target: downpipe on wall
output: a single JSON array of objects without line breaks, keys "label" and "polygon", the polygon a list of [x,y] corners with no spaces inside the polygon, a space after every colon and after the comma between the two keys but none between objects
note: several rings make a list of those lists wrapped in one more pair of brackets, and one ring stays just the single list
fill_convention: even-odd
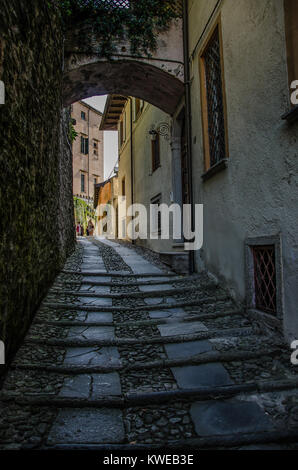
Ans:
[{"label": "downpipe on wall", "polygon": [[[189,195],[189,203],[191,207],[191,230],[194,231],[194,220],[195,214],[193,190],[192,171],[192,130],[191,107],[190,73],[189,60],[189,42],[188,33],[189,29],[188,18],[188,0],[183,1],[183,36],[184,58],[185,93],[186,122],[187,140],[187,165],[188,173]],[[195,271],[195,264],[194,251],[191,249],[189,259],[189,270],[191,274]]]}]

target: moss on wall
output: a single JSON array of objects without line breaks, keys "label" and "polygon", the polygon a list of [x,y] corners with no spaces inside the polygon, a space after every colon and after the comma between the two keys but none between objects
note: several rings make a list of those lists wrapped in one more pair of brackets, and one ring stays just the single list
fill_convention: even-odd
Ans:
[{"label": "moss on wall", "polygon": [[6,104],[0,106],[0,297],[0,338],[4,340],[8,358],[14,352],[27,329],[34,313],[58,270],[62,266],[67,252],[72,250],[74,245],[73,223],[73,213],[69,195],[69,183],[65,184],[71,172],[71,159],[68,152],[64,152],[67,145],[63,131],[65,124],[61,107],[62,72],[63,64],[63,39],[59,17],[53,9],[49,10],[46,2],[38,0],[12,0],[1,3],[0,32],[0,78],[6,85]]}]

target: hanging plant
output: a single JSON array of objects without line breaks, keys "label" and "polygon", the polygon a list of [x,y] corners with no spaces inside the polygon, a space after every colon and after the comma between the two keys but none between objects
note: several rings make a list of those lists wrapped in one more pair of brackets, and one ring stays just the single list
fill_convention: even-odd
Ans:
[{"label": "hanging plant", "polygon": [[159,33],[167,30],[170,26],[172,20],[180,16],[177,6],[177,1],[157,0],[57,0],[60,8],[64,25],[66,30],[70,31],[74,29],[76,25],[86,23],[92,28],[92,32],[96,37],[100,44],[100,49],[98,53],[103,56],[111,56],[115,50],[115,45],[126,38],[130,43],[131,53],[140,55],[143,54],[149,56],[156,50],[157,44],[157,37]]}]

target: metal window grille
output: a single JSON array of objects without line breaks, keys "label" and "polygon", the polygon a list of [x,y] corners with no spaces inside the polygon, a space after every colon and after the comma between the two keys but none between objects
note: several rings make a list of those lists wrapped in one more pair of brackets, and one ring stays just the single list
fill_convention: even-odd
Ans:
[{"label": "metal window grille", "polygon": [[256,246],[252,248],[254,263],[254,273],[255,295],[255,305],[257,309],[270,313],[276,313],[276,275],[275,252],[274,244],[269,246]]},{"label": "metal window grille", "polygon": [[[108,8],[129,8],[130,6],[130,0],[97,0],[96,4],[95,2],[95,7],[97,2],[98,6],[103,5],[107,7]],[[90,0],[81,0],[81,4],[83,4],[83,6],[88,6],[90,2]]]},{"label": "metal window grille", "polygon": [[159,134],[156,134],[154,140],[150,141],[152,142],[152,171],[154,172],[160,165],[160,139]]},{"label": "metal window grille", "polygon": [[160,236],[162,227],[161,213],[159,209],[159,207],[161,204],[161,194],[160,194],[151,199],[151,205],[155,207],[152,214],[153,216],[153,231],[158,233]]},{"label": "metal window grille", "polygon": [[[137,0],[98,0],[95,3],[95,8],[97,3],[98,7],[103,5],[108,9],[112,9],[116,8],[127,9],[132,7],[133,9],[133,4],[137,2]],[[176,14],[179,17],[183,16],[182,15],[183,8],[183,4],[182,0],[172,0],[168,2],[168,7],[172,9]],[[85,6],[89,6],[91,2],[91,0],[80,0],[80,5],[84,7]],[[92,0],[92,4],[94,4],[94,0]]]},{"label": "metal window grille", "polygon": [[208,44],[203,56],[205,67],[205,73],[207,96],[208,126],[210,153],[210,166],[214,165],[226,157],[226,148],[225,127],[223,98],[222,81],[221,58],[220,48],[219,29],[217,27]]}]

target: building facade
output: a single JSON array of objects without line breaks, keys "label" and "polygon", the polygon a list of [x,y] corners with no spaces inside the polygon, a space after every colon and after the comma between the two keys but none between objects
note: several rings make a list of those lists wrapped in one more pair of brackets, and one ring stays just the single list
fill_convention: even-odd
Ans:
[{"label": "building facade", "polygon": [[[250,0],[189,0],[184,2],[185,95],[170,115],[136,98],[113,104],[114,94],[110,98],[103,119],[103,129],[112,125],[119,133],[119,194],[126,196],[128,206],[132,202],[147,205],[153,203],[204,205],[204,239],[202,249],[190,253],[190,268],[197,272],[206,269],[228,287],[235,300],[259,323],[282,332],[287,339],[298,338],[298,203],[298,160],[297,155],[298,107],[296,90],[298,78],[298,5],[296,0],[273,0],[266,2]],[[166,253],[181,249],[175,240],[138,240],[154,251]],[[169,128],[168,141],[160,131],[164,124]],[[123,224],[130,221],[127,216]]]},{"label": "building facade", "polygon": [[[100,236],[104,236],[109,238],[118,238],[118,203],[119,187],[118,174],[110,178],[102,183],[97,184],[95,187],[95,195],[94,206],[96,210],[96,235]],[[106,222],[108,215],[110,218],[110,225]],[[112,212],[108,213],[109,209]]]},{"label": "building facade", "polygon": [[103,181],[104,173],[104,132],[99,130],[102,118],[102,113],[85,103],[81,101],[73,104],[71,114],[73,121],[74,128],[78,136],[73,143],[73,195],[91,202],[94,200],[94,185]]},{"label": "building facade", "polygon": [[[145,226],[141,226],[136,222],[136,229],[141,235],[135,242],[159,254],[163,260],[174,267],[177,271],[184,272],[188,270],[188,253],[184,251],[184,244],[181,238],[175,241],[171,228],[168,240],[161,237],[163,218],[157,216],[154,226],[150,217],[150,205],[160,206],[164,204],[168,207],[175,203],[181,204],[180,198],[177,200],[176,182],[172,164],[171,117],[156,107],[138,98],[121,98],[116,95],[111,95],[107,102],[102,122],[101,128],[105,130],[118,130],[119,148],[118,176],[119,196],[125,197],[126,210],[133,204],[140,204],[146,208],[147,218]],[[128,226],[132,218],[126,211],[118,210],[118,234],[123,238],[130,239]],[[155,237],[149,236],[151,231]],[[182,180],[178,186],[182,187]]]},{"label": "building facade", "polygon": [[251,0],[230,0],[220,1],[188,0],[188,59],[190,67],[192,177],[194,202],[204,204],[204,248],[195,254],[196,270],[205,267],[228,285],[238,301],[245,304],[247,309],[255,318],[281,330],[289,338],[297,338],[298,332],[297,306],[298,302],[298,197],[297,118],[297,108],[291,102],[291,83],[298,78],[298,55],[296,46],[298,35],[298,3],[294,0],[274,0],[267,2]]}]

